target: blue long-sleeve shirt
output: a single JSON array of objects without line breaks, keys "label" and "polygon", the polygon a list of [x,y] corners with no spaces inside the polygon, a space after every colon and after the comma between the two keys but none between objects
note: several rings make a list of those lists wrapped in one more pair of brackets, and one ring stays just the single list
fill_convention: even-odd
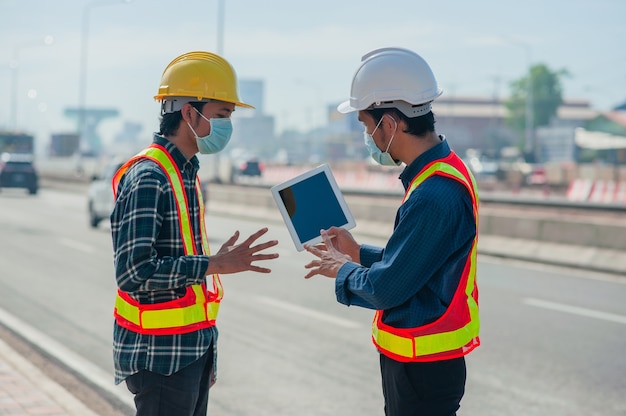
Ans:
[{"label": "blue long-sleeve shirt", "polygon": [[[415,327],[432,322],[444,313],[451,301],[460,280],[472,243],[477,232],[471,197],[465,187],[456,180],[439,175],[434,175],[425,180],[398,209],[393,233],[384,248],[363,244],[360,250],[361,265],[350,261],[341,267],[336,278],[335,291],[339,303],[383,311],[383,322],[398,328]],[[444,138],[441,143],[421,155],[403,170],[399,177],[406,190],[412,180],[426,165],[434,160],[446,157],[452,151]]]}]

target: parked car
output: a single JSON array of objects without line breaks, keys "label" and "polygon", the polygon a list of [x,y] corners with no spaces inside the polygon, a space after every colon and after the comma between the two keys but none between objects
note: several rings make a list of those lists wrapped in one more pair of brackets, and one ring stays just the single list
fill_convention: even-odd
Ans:
[{"label": "parked car", "polygon": [[240,162],[237,167],[236,175],[241,176],[261,176],[264,168],[263,164],[262,164],[257,157],[253,157]]},{"label": "parked car", "polygon": [[121,167],[125,160],[118,159],[114,159],[107,164],[102,174],[94,176],[88,190],[88,205],[89,223],[91,227],[96,228],[102,220],[109,218],[114,206],[114,201],[112,189],[112,178],[116,171]]},{"label": "parked car", "polygon": [[9,153],[2,153],[0,156],[0,188],[23,188],[27,189],[29,194],[33,195],[38,192],[39,184],[39,176],[33,164],[33,157],[31,154]]}]

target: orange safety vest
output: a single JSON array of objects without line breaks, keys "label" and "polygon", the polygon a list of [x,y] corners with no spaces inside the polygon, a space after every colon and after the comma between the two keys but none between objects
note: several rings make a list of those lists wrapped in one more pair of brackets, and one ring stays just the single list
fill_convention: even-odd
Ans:
[{"label": "orange safety vest", "polygon": [[[207,291],[206,283],[194,285],[187,287],[185,295],[178,299],[156,304],[141,304],[131,297],[129,293],[118,290],[115,304],[114,315],[118,324],[123,327],[138,333],[152,335],[170,335],[187,333],[214,326],[223,294],[223,288],[218,274],[212,274],[213,288],[212,292]],[[166,174],[173,190],[179,215],[179,226],[183,241],[185,255],[197,255],[189,214],[188,203],[181,173],[169,152],[163,146],[152,144],[125,163],[114,175],[112,183],[114,195],[116,198],[119,181],[131,165],[140,159],[147,158],[157,163]],[[210,252],[204,219],[204,205],[199,178],[196,176],[196,191],[200,208],[200,221],[203,252],[209,256]]]},{"label": "orange safety vest", "polygon": [[428,178],[434,175],[442,175],[456,180],[463,184],[471,195],[477,231],[458,286],[451,302],[444,314],[432,323],[413,328],[395,328],[383,322],[383,310],[376,311],[374,319],[372,339],[378,350],[388,357],[401,362],[421,362],[445,360],[464,356],[480,344],[479,335],[479,324],[478,292],[476,281],[477,242],[478,226],[478,196],[476,183],[470,171],[455,153],[451,152],[449,156],[431,162],[418,173],[409,186],[402,202],[404,203],[415,189]]}]

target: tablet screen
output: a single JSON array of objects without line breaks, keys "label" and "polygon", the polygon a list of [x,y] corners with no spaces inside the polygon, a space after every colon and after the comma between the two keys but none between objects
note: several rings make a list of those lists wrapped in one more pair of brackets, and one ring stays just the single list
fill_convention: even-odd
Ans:
[{"label": "tablet screen", "polygon": [[303,244],[316,244],[321,241],[320,230],[329,228],[333,226],[349,229],[355,227],[355,222],[335,181],[328,165],[322,165],[281,184],[274,186],[272,190],[275,199],[296,246],[299,251],[303,250]]}]

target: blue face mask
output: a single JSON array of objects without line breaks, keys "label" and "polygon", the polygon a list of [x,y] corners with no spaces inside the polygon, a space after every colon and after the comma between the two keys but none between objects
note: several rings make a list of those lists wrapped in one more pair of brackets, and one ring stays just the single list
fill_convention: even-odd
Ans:
[{"label": "blue face mask", "polygon": [[215,118],[207,119],[204,115],[194,108],[199,115],[207,121],[209,122],[211,128],[209,136],[199,137],[189,123],[187,123],[194,135],[196,139],[198,147],[200,153],[205,154],[212,154],[217,153],[224,149],[230,140],[232,133],[232,124],[230,118]]},{"label": "blue face mask", "polygon": [[[386,150],[383,152],[378,147],[374,141],[373,136],[376,131],[381,123],[383,118],[382,117],[371,134],[367,133],[367,130],[364,131],[364,138],[365,144],[373,160],[374,160],[379,164],[385,166],[399,166],[402,162],[396,162],[393,158],[388,152],[390,146],[392,141],[395,136],[395,131],[390,140]],[[397,128],[397,122],[396,124],[396,130]]]}]

